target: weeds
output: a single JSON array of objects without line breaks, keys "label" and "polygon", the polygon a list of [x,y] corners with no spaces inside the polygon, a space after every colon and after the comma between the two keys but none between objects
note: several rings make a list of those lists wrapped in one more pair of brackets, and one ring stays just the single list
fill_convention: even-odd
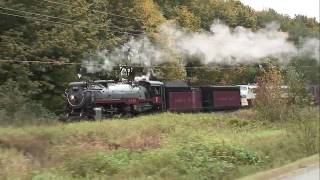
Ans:
[{"label": "weeds", "polygon": [[32,167],[30,165],[32,164],[31,160],[22,154],[18,151],[14,149],[0,149],[0,179],[26,179],[31,176],[30,175],[30,171],[32,171]]},{"label": "weeds", "polygon": [[[167,113],[133,118],[129,121],[120,119],[98,122],[84,122],[68,124],[56,124],[48,125],[0,128],[0,179],[15,177],[23,179],[150,179],[233,179],[253,172],[278,166],[315,153],[319,152],[319,145],[315,140],[320,137],[317,131],[318,123],[317,109],[305,110],[301,111],[300,119],[278,123],[262,122],[254,119],[253,110],[246,110],[233,113],[179,114]],[[8,162],[11,166],[5,166]],[[12,164],[11,160],[17,162]]]}]

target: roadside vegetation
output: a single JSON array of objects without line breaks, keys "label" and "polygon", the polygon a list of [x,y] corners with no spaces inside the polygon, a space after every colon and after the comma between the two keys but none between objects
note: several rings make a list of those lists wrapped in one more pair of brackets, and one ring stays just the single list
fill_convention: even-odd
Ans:
[{"label": "roadside vegetation", "polygon": [[[293,18],[279,14],[273,10],[256,11],[238,1],[211,0],[207,1],[191,0],[179,1],[157,0],[109,1],[98,0],[56,1],[72,5],[70,7],[44,1],[9,0],[0,2],[1,11],[0,20],[0,59],[9,61],[0,63],[0,179],[46,179],[177,179],[233,179],[253,173],[280,166],[304,157],[319,153],[319,107],[312,105],[312,101],[305,89],[305,85],[319,85],[319,61],[306,55],[302,55],[291,60],[284,71],[275,59],[268,59],[273,63],[251,64],[232,67],[217,64],[217,68],[211,68],[202,64],[200,59],[190,56],[190,63],[185,66],[178,63],[184,57],[172,56],[169,49],[163,49],[173,61],[168,64],[159,64],[160,80],[184,80],[196,85],[202,84],[228,85],[258,83],[257,98],[253,108],[231,112],[198,113],[180,114],[167,112],[150,115],[143,115],[129,119],[119,118],[93,122],[59,123],[56,116],[63,113],[64,100],[63,91],[69,82],[77,80],[78,66],[62,66],[58,62],[80,63],[92,52],[103,49],[113,49],[126,42],[131,36],[113,28],[118,26],[126,31],[137,30],[145,32],[149,38],[157,42],[157,27],[166,21],[173,21],[189,32],[209,31],[211,22],[218,18],[232,28],[240,26],[256,31],[275,21],[279,23],[281,31],[288,32],[289,41],[299,45],[301,39],[319,38],[319,23],[316,19],[298,15]],[[65,22],[51,17],[56,23],[44,22],[28,18],[22,19],[16,16],[32,16],[22,11],[66,18],[77,22],[67,27]],[[105,79],[117,79],[118,67],[110,73],[102,74]],[[22,63],[22,61],[52,61],[58,64],[42,64]],[[281,85],[288,85],[288,97],[282,98]],[[100,24],[105,24],[106,28],[101,29],[93,28]],[[97,13],[95,10],[111,13],[109,15]],[[136,17],[135,20],[123,18],[122,16]],[[97,78],[100,74],[89,75]],[[165,68],[168,66],[177,67],[172,69]]]},{"label": "roadside vegetation", "polygon": [[107,179],[232,179],[262,170],[276,167],[319,152],[319,135],[318,131],[319,125],[319,114],[317,108],[307,108],[301,111],[306,121],[266,122],[258,120],[254,110],[244,110],[226,113],[208,113],[186,114],[164,113],[153,115],[141,116],[130,119],[117,119],[94,122],[81,122],[77,123],[19,127],[0,127],[0,179]]}]

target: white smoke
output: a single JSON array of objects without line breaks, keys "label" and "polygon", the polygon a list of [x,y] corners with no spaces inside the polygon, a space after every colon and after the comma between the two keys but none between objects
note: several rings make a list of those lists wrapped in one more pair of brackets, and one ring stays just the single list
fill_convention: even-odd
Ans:
[{"label": "white smoke", "polygon": [[[84,61],[84,65],[87,69],[88,72],[94,72],[104,70],[108,71],[112,70],[114,66],[118,65],[131,64],[138,64],[144,67],[150,67],[154,65],[158,64],[164,61],[162,57],[162,52],[160,48],[154,44],[145,36],[137,39],[131,38],[128,42],[112,51],[104,50],[99,52],[94,56]],[[97,61],[99,65],[97,67]]]},{"label": "white smoke", "polygon": [[254,32],[252,30],[241,27],[237,27],[232,29],[223,24],[215,23],[211,25],[210,32],[202,32],[192,33],[180,30],[174,25],[168,24],[161,26],[161,31],[164,36],[168,36],[175,40],[172,48],[174,48],[179,52],[184,55],[201,56],[204,64],[215,63],[232,64],[245,63],[258,62],[267,57],[276,57],[280,59],[285,60],[297,52],[297,50],[293,44],[287,41],[287,34],[278,31],[278,26],[275,24],[271,24],[265,28]]},{"label": "white smoke", "polygon": [[162,43],[153,43],[145,36],[137,38],[132,38],[122,46],[115,49],[111,52],[106,50],[97,53],[98,58],[94,57],[86,61],[86,64],[101,62],[101,66],[97,67],[93,66],[87,66],[89,71],[111,70],[116,64],[129,63],[139,64],[145,67],[151,67],[168,61],[168,55],[166,49],[176,53],[182,57],[192,56],[201,59],[204,64],[216,63],[223,64],[231,64],[258,63],[263,61],[268,57],[274,57],[279,59],[281,63],[286,64],[293,57],[300,55],[306,55],[319,60],[319,39],[305,39],[300,48],[296,47],[293,43],[287,40],[289,34],[279,31],[279,25],[276,23],[271,23],[264,28],[256,31],[239,26],[233,29],[224,24],[215,22],[211,25],[210,32],[189,32],[178,27],[174,24],[170,23],[165,23],[159,27],[159,36],[158,40]]}]

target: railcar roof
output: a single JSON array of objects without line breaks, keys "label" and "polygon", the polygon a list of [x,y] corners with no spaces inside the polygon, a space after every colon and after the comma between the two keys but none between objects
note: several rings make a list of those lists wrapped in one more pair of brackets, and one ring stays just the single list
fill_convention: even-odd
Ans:
[{"label": "railcar roof", "polygon": [[166,87],[173,88],[181,87],[182,88],[189,88],[189,86],[186,82],[182,81],[168,81],[170,82],[166,82],[164,83]]},{"label": "railcar roof", "polygon": [[113,83],[116,81],[112,80],[96,80],[93,82],[98,83]]},{"label": "railcar roof", "polygon": [[238,86],[218,86],[212,85],[208,85],[206,86],[200,86],[200,88],[207,89],[240,89],[240,87]]},{"label": "railcar roof", "polygon": [[146,81],[148,82],[152,85],[160,85],[158,86],[163,85],[164,85],[164,83],[159,81]]},{"label": "railcar roof", "polygon": [[87,84],[87,83],[83,81],[79,81],[81,82],[70,82],[69,85],[70,86],[85,85]]},{"label": "railcar roof", "polygon": [[249,85],[251,84],[247,85],[237,85],[235,86],[244,87],[253,88],[257,88],[259,86],[255,85]]}]

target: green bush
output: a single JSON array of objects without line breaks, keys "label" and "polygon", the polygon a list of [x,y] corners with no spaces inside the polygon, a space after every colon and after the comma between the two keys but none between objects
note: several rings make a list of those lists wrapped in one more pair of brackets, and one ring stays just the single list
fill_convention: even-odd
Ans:
[{"label": "green bush", "polygon": [[223,144],[212,141],[210,141],[200,138],[196,138],[192,141],[186,142],[186,144],[181,146],[177,154],[180,160],[187,164],[189,168],[194,170],[198,174],[202,175],[201,179],[220,179],[230,174],[240,166],[245,165],[258,165],[261,161],[257,154],[253,152],[241,147],[228,144]]},{"label": "green bush", "polygon": [[128,150],[122,150],[114,153],[110,155],[102,152],[93,152],[85,154],[77,154],[66,159],[63,168],[64,171],[70,173],[75,177],[92,177],[96,175],[100,175],[111,176],[118,173],[122,167],[127,165],[129,163],[129,159],[130,153]]},{"label": "green bush", "polygon": [[17,82],[10,80],[9,79],[6,83],[0,86],[0,124],[5,125],[18,125],[35,124],[52,122],[57,117],[53,113],[49,112],[44,106],[37,102],[30,99],[29,97],[31,96],[30,92],[25,92],[20,89]]},{"label": "green bush", "polygon": [[130,164],[126,167],[124,167],[120,173],[115,177],[118,179],[124,179],[128,178],[139,179],[180,179],[195,179],[189,177],[195,177],[193,171],[187,168],[186,164],[178,158],[176,153],[176,149],[172,148],[166,148],[162,149],[159,149],[147,152],[140,153],[136,158],[131,160]]},{"label": "green bush", "polygon": [[320,117],[319,112],[317,109],[305,108],[304,109],[296,110],[296,120],[291,123],[293,123],[293,127],[291,129],[291,135],[298,139],[295,141],[299,142],[299,144],[301,148],[303,153],[307,155],[312,155],[318,153],[319,153],[319,141],[320,137],[319,132],[319,119]]}]

